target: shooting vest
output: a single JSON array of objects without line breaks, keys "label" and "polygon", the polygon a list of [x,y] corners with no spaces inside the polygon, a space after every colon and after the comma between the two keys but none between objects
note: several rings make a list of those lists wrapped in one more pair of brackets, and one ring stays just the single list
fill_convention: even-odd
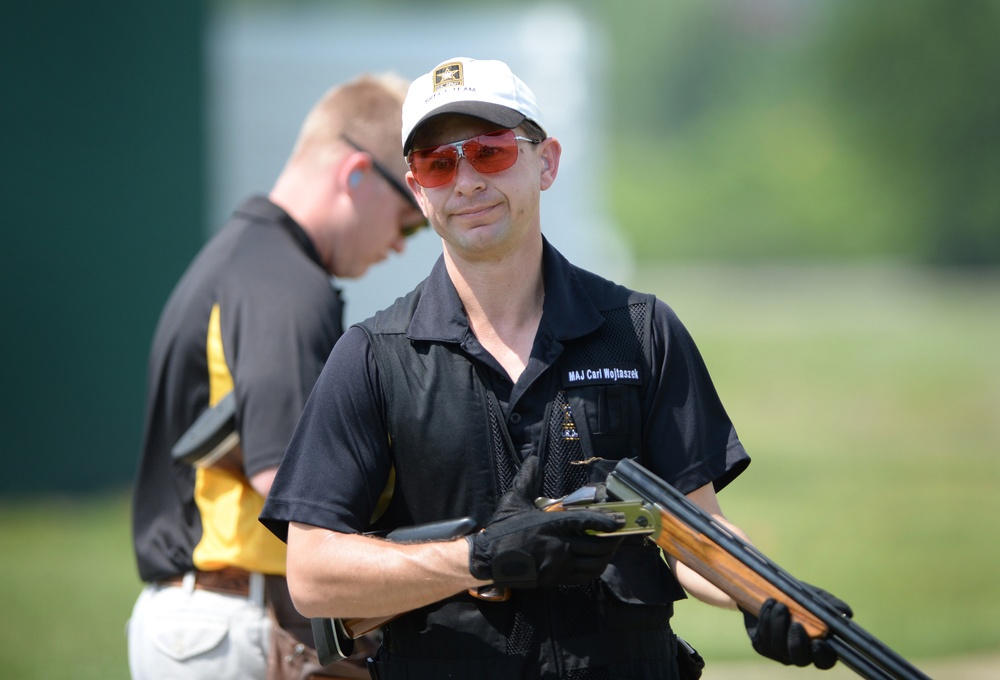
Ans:
[{"label": "shooting vest", "polygon": [[[516,590],[507,602],[485,602],[463,594],[410,613],[387,625],[378,665],[379,679],[458,677],[488,678],[569,677],[579,680],[606,678],[672,678],[674,649],[669,624],[673,602],[685,596],[654,545],[639,538],[625,541],[600,580],[581,586]],[[375,527],[385,529],[465,516],[485,525],[519,466],[499,405],[482,371],[487,370],[452,343],[408,339],[406,334],[423,286],[361,326],[370,336],[383,394],[396,474],[392,502]],[[542,494],[556,499],[591,481],[602,480],[618,459],[639,457],[645,397],[649,387],[652,296],[638,294],[576,268],[576,273],[605,322],[588,336],[566,342],[555,363],[537,379],[547,381],[546,429],[537,450],[542,458]],[[548,669],[542,676],[531,675],[530,668]]]}]

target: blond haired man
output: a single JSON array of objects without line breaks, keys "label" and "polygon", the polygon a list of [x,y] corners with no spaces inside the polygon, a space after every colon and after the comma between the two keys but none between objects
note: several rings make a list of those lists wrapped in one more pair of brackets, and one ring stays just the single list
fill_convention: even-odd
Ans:
[{"label": "blond haired man", "polygon": [[[342,301],[330,277],[359,277],[391,251],[403,253],[405,238],[426,223],[404,181],[406,168],[397,151],[404,85],[397,78],[364,76],[329,91],[308,114],[290,158],[267,196],[250,196],[192,262],[166,304],[155,333],[149,363],[146,425],[133,499],[133,538],[140,576],[145,583],[129,624],[129,662],[133,678],[265,678],[270,648],[286,642],[306,678],[310,670],[308,627],[289,604],[285,582],[285,546],[258,524],[257,517],[305,401],[333,345],[343,332]],[[170,450],[202,413],[232,393],[242,461],[236,469],[221,465],[195,467],[174,459]],[[348,666],[329,671],[340,677],[367,677],[363,668]],[[272,626],[268,608],[290,631]]]}]

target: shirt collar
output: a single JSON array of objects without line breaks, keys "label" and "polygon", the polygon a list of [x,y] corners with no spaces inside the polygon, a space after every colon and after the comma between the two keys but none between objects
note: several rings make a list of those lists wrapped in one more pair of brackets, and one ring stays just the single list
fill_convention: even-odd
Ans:
[{"label": "shirt collar", "polygon": [[[543,275],[545,291],[542,322],[554,338],[564,342],[591,333],[603,323],[604,319],[591,300],[577,273],[578,268],[571,264],[543,236]],[[467,316],[457,292],[447,272],[443,256],[440,256],[422,286],[422,291],[407,332],[408,339],[461,343],[470,332]]]},{"label": "shirt collar", "polygon": [[305,231],[287,212],[264,196],[256,195],[245,199],[237,208],[235,213],[250,220],[268,222],[280,225],[294,238],[308,257],[325,270],[322,260],[312,240]]}]

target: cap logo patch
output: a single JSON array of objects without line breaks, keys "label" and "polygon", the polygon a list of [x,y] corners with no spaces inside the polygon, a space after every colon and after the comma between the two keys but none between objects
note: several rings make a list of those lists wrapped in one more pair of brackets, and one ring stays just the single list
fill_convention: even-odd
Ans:
[{"label": "cap logo patch", "polygon": [[434,71],[434,77],[433,90],[436,91],[441,88],[449,86],[460,86],[464,84],[463,64],[459,62],[454,62],[445,65],[439,68]]}]

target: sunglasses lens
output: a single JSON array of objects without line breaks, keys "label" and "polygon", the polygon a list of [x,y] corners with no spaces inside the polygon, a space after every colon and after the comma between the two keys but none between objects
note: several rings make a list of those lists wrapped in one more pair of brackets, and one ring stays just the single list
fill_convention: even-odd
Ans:
[{"label": "sunglasses lens", "polygon": [[[509,168],[516,162],[518,154],[517,141],[513,130],[501,130],[468,139],[460,143],[462,154],[477,171],[485,174],[498,172]],[[411,169],[417,182],[426,188],[433,188],[446,184],[454,179],[456,173],[459,154],[455,145],[443,145],[439,147],[413,151],[410,159]]]},{"label": "sunglasses lens", "polygon": [[467,141],[463,147],[464,153],[476,170],[482,173],[492,173],[504,170],[512,166],[517,158],[517,143],[514,132],[509,129],[497,132],[478,136]]},{"label": "sunglasses lens", "polygon": [[454,177],[457,166],[458,153],[455,147],[442,146],[434,148],[418,150],[411,153],[410,164],[414,177],[419,184],[427,188],[433,188],[446,184]]}]

